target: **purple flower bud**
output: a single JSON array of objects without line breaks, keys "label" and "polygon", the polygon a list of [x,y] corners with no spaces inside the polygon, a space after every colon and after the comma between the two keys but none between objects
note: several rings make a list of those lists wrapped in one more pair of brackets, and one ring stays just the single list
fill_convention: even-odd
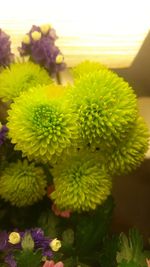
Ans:
[{"label": "purple flower bud", "polygon": [[7,134],[8,129],[5,125],[1,126],[0,124],[0,146],[4,143],[6,136],[6,132]]},{"label": "purple flower bud", "polygon": [[11,52],[11,47],[10,49],[11,44],[9,35],[8,35],[0,29],[0,66],[5,67],[9,65],[13,60],[14,57],[12,53]]},{"label": "purple flower bud", "polygon": [[17,264],[12,254],[8,254],[5,258],[5,262],[6,264],[7,262],[8,266],[13,267],[17,267]]},{"label": "purple flower bud", "polygon": [[2,231],[1,233],[0,231],[0,249],[1,251],[6,249],[8,245],[8,235],[6,231]]},{"label": "purple flower bud", "polygon": [[27,34],[25,39],[25,43],[23,40],[21,47],[18,48],[19,51],[21,56],[29,55],[31,60],[36,63],[41,65],[42,66],[52,75],[56,74],[57,73],[65,68],[65,64],[62,59],[62,61],[58,61],[57,58],[58,55],[62,55],[59,49],[55,44],[55,40],[58,38],[54,29],[50,27],[46,33],[43,33],[40,27],[35,25],[33,25],[31,29]]}]

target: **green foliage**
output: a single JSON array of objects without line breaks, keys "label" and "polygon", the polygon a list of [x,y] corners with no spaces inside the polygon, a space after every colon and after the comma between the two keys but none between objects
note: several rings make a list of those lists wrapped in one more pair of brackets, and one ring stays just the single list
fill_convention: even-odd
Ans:
[{"label": "green foliage", "polygon": [[132,260],[128,262],[125,260],[124,260],[116,267],[140,267],[140,264],[137,263]]},{"label": "green foliage", "polygon": [[31,250],[24,250],[22,251],[16,251],[15,258],[17,263],[17,267],[39,267],[40,261],[41,263],[42,256],[42,252],[39,250],[38,250],[35,252],[34,252]]},{"label": "green foliage", "polygon": [[100,251],[99,256],[99,260],[100,262],[103,267],[115,267],[117,266],[116,255],[116,254],[118,250],[119,243],[119,239],[117,235],[112,235],[114,236],[105,237],[102,245],[102,249]]},{"label": "green foliage", "polygon": [[62,234],[62,239],[64,243],[71,245],[73,245],[74,241],[74,231],[72,229],[69,229],[65,230]]},{"label": "green foliage", "polygon": [[30,233],[26,232],[24,236],[21,243],[22,250],[16,250],[14,254],[15,255],[15,259],[17,263],[17,267],[39,267],[39,265],[41,261],[42,257],[42,253],[40,249],[35,251],[34,250],[34,241]]},{"label": "green foliage", "polygon": [[21,245],[22,248],[25,252],[25,250],[29,250],[33,251],[34,247],[34,241],[30,233],[25,233],[25,234],[22,240]]},{"label": "green foliage", "polygon": [[113,207],[113,201],[111,197],[109,197],[104,203],[104,204],[98,207],[95,211],[90,211],[92,212],[88,213],[79,214],[77,218],[76,224],[75,239],[75,243],[78,256],[79,255],[90,255],[95,253],[95,251],[99,251],[100,247],[101,247],[103,238],[104,238],[108,231],[111,220],[112,213]]},{"label": "green foliage", "polygon": [[[133,261],[133,266],[141,267],[145,267],[147,266],[146,262],[146,258],[145,254],[143,250],[143,241],[141,236],[138,231],[139,230],[133,229],[132,228],[129,232],[129,236],[127,237],[123,232],[120,236],[120,248],[118,252],[117,251],[117,256],[116,258],[119,265],[118,267],[127,267],[129,262],[129,267],[132,266],[131,264]],[[126,266],[125,264],[126,262]]]},{"label": "green foliage", "polygon": [[41,213],[41,214],[38,220],[38,226],[43,229],[43,230],[45,234],[45,235],[49,236],[53,239],[60,236],[59,230],[60,218],[54,215],[54,213],[53,213],[49,210],[46,211]]}]

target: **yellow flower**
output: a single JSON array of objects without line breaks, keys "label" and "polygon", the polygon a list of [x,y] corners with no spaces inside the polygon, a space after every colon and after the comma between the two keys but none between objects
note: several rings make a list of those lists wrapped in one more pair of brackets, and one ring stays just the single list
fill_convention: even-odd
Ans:
[{"label": "yellow flower", "polygon": [[10,233],[9,237],[9,241],[8,239],[9,243],[14,244],[14,245],[19,243],[21,239],[20,234],[17,232],[14,232]]},{"label": "yellow flower", "polygon": [[56,252],[57,251],[61,248],[61,241],[56,238],[54,239],[50,242],[50,246],[52,250]]},{"label": "yellow flower", "polygon": [[37,31],[34,31],[34,33],[33,31],[31,35],[33,40],[36,41],[40,40],[41,38],[41,33]]},{"label": "yellow flower", "polygon": [[56,62],[57,64],[61,64],[63,61],[63,56],[64,55],[58,54],[56,58]]},{"label": "yellow flower", "polygon": [[51,25],[49,24],[45,24],[40,26],[41,31],[43,34],[47,34],[47,32],[51,29]]},{"label": "yellow flower", "polygon": [[28,34],[26,34],[23,38],[22,42],[25,44],[30,44],[30,38]]}]

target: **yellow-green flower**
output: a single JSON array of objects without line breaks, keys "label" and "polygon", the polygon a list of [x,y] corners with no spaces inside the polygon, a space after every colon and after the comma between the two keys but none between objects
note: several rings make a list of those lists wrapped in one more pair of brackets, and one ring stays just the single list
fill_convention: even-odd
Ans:
[{"label": "yellow-green flower", "polygon": [[62,210],[81,211],[86,211],[94,209],[99,205],[103,203],[107,198],[111,191],[112,182],[106,171],[104,167],[100,162],[100,159],[94,153],[86,152],[88,151],[82,152],[78,151],[76,152],[71,152],[59,160],[52,170],[54,184],[55,190],[50,196],[58,208]]},{"label": "yellow-green flower", "polygon": [[[2,171],[0,179],[0,195],[5,201],[9,201],[13,205],[20,207],[31,205],[43,198],[43,197],[46,193],[45,189],[47,184],[46,177],[42,168],[40,167],[36,167],[34,163],[30,163],[26,160],[22,161],[18,161],[17,163],[12,163],[10,164]],[[14,235],[13,235],[9,237],[14,237]]]},{"label": "yellow-green flower", "polygon": [[71,69],[71,73],[72,73],[74,79],[79,79],[83,77],[83,75],[87,75],[96,71],[98,71],[102,69],[107,69],[107,67],[98,62],[96,62],[85,60],[87,61],[84,61],[79,64]]},{"label": "yellow-green flower", "polygon": [[8,241],[8,242],[15,245],[16,244],[20,243],[21,239],[21,237],[19,233],[17,232],[12,232],[9,234]]},{"label": "yellow-green flower", "polygon": [[54,239],[50,242],[50,246],[53,251],[57,252],[61,247],[61,241],[56,238]]},{"label": "yellow-green flower", "polygon": [[129,172],[137,168],[141,163],[144,159],[145,154],[148,149],[149,143],[149,138],[150,134],[147,126],[143,118],[142,117],[138,117],[127,137],[124,138],[117,146],[113,148],[109,151],[105,151],[105,155],[107,160],[107,167],[112,176],[112,174],[121,174]]},{"label": "yellow-green flower", "polygon": [[9,130],[9,137],[11,138],[11,142],[15,145],[15,149],[20,150],[24,153],[23,154],[33,159],[39,159],[43,161],[55,161],[59,155],[60,156],[64,149],[68,148],[74,144],[77,137],[78,132],[76,118],[76,114],[72,110],[69,104],[65,99],[63,95],[65,91],[62,86],[54,85],[49,86],[45,86],[33,89],[23,94],[18,98],[15,101],[11,106],[11,110],[9,110],[8,124]]},{"label": "yellow-green flower", "polygon": [[80,132],[80,135],[83,141],[90,144],[94,143],[110,147],[113,145],[117,145],[118,141],[122,139],[128,132],[137,118],[137,103],[136,96],[132,88],[121,78],[111,71],[106,69],[101,69],[101,70],[90,72],[86,75],[82,75],[77,80],[76,78],[73,86],[70,86],[68,97],[74,106],[75,110],[78,115],[78,120]]},{"label": "yellow-green flower", "polygon": [[4,102],[7,101],[14,99],[14,98],[19,96],[21,92],[27,91],[30,88],[34,86],[53,83],[52,82],[52,80],[46,70],[38,65],[31,62],[25,62],[21,63],[17,63],[11,64],[9,68],[4,69],[0,74],[0,97]]}]

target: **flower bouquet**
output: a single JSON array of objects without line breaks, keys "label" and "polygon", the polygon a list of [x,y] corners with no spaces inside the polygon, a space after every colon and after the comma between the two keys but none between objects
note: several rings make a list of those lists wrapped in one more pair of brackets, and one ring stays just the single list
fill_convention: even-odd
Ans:
[{"label": "flower bouquet", "polygon": [[145,250],[141,236],[137,229],[131,229],[128,236],[122,233],[118,235],[110,234],[111,217],[113,212],[114,202],[111,193],[113,182],[116,175],[127,173],[137,168],[143,160],[148,147],[149,132],[145,121],[139,114],[135,92],[123,79],[100,63],[86,61],[73,68],[69,71],[73,81],[64,85],[60,84],[59,73],[67,67],[60,49],[54,44],[57,37],[55,30],[49,25],[35,26],[25,35],[19,48],[20,58],[16,58],[11,51],[9,36],[0,29],[0,121],[0,256],[1,266],[10,267],[101,267],[144,267],[149,266],[150,252]]}]

